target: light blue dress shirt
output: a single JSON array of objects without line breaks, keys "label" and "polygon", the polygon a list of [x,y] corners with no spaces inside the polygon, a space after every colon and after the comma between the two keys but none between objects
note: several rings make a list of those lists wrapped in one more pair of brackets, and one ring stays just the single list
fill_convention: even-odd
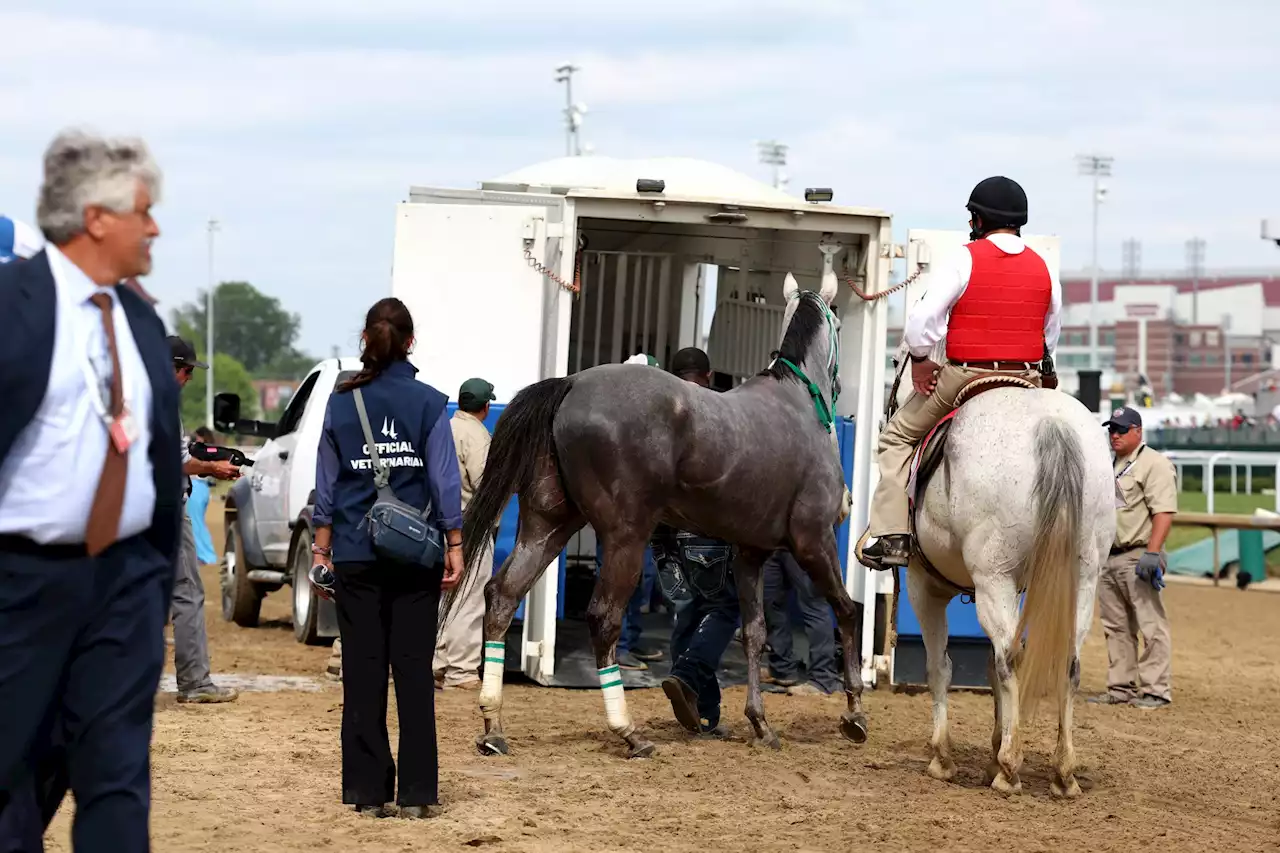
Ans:
[{"label": "light blue dress shirt", "polygon": [[[100,288],[56,248],[50,245],[47,254],[57,291],[57,311],[53,357],[45,396],[33,421],[18,436],[0,471],[0,533],[23,536],[41,544],[83,544],[87,522],[106,458],[109,439],[107,426],[99,412],[99,404],[109,410],[111,361],[100,309],[88,300],[97,292],[106,292],[113,300],[112,312],[126,409],[132,413],[138,435],[128,451],[126,485],[118,538],[122,539],[141,533],[151,526],[156,500],[153,469],[149,456],[152,394],[149,378],[121,303],[111,288]],[[96,379],[99,389],[90,388],[90,378]]]}]

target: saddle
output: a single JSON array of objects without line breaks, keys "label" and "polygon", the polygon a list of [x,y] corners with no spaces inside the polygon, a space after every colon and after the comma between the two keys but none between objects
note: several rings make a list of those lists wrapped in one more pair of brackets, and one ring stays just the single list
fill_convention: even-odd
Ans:
[{"label": "saddle", "polygon": [[[956,396],[956,406],[935,425],[917,447],[912,459],[907,487],[910,512],[912,554],[931,576],[948,587],[962,594],[971,595],[973,590],[960,587],[941,574],[928,560],[918,542],[915,521],[917,505],[930,481],[943,461],[946,442],[953,419],[964,404],[983,392],[996,388],[1007,387],[1030,389],[1038,387],[1035,383],[1018,376],[1001,373],[991,373],[976,377],[964,386]],[[869,535],[869,528],[857,545],[859,553]]]}]

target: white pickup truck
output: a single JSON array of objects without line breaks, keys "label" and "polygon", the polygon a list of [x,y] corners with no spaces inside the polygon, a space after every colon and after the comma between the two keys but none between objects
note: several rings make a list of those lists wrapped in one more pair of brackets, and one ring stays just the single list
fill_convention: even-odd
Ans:
[{"label": "white pickup truck", "polygon": [[240,399],[232,393],[215,396],[214,425],[220,433],[269,439],[253,456],[254,465],[232,486],[225,503],[225,545],[220,569],[223,617],[243,627],[257,627],[263,597],[291,584],[294,632],[299,642],[319,645],[339,635],[334,606],[315,595],[305,577],[311,566],[312,523],[317,452],[327,402],[337,383],[361,369],[358,358],[329,358],[314,366],[299,387],[277,424],[239,419]]}]

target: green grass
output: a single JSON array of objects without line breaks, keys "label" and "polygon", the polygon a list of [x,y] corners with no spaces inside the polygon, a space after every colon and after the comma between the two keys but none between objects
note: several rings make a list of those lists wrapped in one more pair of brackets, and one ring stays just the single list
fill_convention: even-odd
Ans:
[{"label": "green grass", "polygon": [[[1215,513],[1232,514],[1252,514],[1257,507],[1272,510],[1276,509],[1276,499],[1274,495],[1219,493],[1215,494]],[[1175,525],[1166,542],[1166,550],[1170,552],[1210,537],[1212,532],[1206,527]],[[1180,492],[1179,497],[1179,510],[1187,512],[1207,512],[1206,495],[1202,492]]]}]

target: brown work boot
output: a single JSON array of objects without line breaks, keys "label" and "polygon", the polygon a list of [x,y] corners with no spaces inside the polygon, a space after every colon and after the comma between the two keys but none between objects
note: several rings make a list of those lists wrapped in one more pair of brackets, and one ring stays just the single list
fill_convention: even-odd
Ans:
[{"label": "brown work boot", "polygon": [[862,564],[874,570],[883,570],[907,565],[910,557],[910,536],[900,534],[892,534],[877,538],[876,542],[864,548],[860,560]]}]

